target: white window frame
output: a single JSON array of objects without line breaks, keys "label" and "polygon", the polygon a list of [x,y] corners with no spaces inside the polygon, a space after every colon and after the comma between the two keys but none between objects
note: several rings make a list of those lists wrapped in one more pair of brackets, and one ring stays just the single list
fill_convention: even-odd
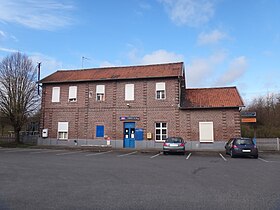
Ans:
[{"label": "white window frame", "polygon": [[60,102],[60,87],[53,87],[52,90],[52,102],[56,103],[54,102]]},{"label": "white window frame", "polygon": [[166,99],[166,87],[165,82],[158,82],[160,83],[156,83],[156,90],[155,97],[157,100],[161,100]]},{"label": "white window frame", "polygon": [[[165,142],[165,141],[168,137],[168,126],[167,122],[155,122],[155,141],[158,142]],[[159,134],[157,134],[157,131],[159,131]],[[165,129],[165,133],[163,132]],[[159,135],[159,139],[157,138]],[[159,124],[159,126],[156,125]],[[164,125],[166,126],[163,126]]]},{"label": "white window frame", "polygon": [[77,100],[77,86],[69,86],[69,102],[76,102]]},{"label": "white window frame", "polygon": [[96,101],[105,101],[105,85],[96,85]]},{"label": "white window frame", "polygon": [[68,139],[68,129],[69,123],[67,122],[58,122],[58,126],[57,139],[61,139],[63,140]]},{"label": "white window frame", "polygon": [[214,129],[213,122],[199,122],[199,138],[200,142],[214,142]]},{"label": "white window frame", "polygon": [[133,101],[134,99],[134,84],[125,84],[125,101]]}]

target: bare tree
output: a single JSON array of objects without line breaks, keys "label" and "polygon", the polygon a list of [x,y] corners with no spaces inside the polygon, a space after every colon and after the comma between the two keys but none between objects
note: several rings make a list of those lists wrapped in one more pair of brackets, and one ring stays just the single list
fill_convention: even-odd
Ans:
[{"label": "bare tree", "polygon": [[39,102],[39,98],[37,94],[36,83],[36,68],[33,64],[31,60],[25,55],[20,53],[13,53],[2,60],[0,64],[0,110],[5,116],[9,118],[14,129],[16,143],[20,141],[20,132],[22,128],[26,122],[27,118],[35,112],[38,108]]}]

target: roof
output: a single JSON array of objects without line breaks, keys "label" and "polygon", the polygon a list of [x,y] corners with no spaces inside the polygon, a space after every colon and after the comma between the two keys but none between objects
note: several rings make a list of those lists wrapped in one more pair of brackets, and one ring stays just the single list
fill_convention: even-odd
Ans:
[{"label": "roof", "polygon": [[117,67],[113,67],[95,68],[79,70],[60,70],[50,75],[39,81],[39,83],[54,83],[71,82],[92,81],[109,80],[132,79],[155,78],[172,77],[176,77],[183,76],[183,62],[176,63],[159,64],[147,65],[131,66]]},{"label": "roof", "polygon": [[232,107],[243,107],[244,105],[243,101],[236,87],[222,87],[218,88],[202,88],[186,89],[185,98],[185,100],[182,108],[211,108]]}]

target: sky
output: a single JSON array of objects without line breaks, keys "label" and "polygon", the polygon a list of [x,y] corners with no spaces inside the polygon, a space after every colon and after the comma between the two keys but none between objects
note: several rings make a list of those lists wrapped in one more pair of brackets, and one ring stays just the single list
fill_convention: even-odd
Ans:
[{"label": "sky", "polygon": [[221,87],[236,86],[247,106],[254,98],[280,92],[280,0],[274,0],[115,0],[0,0],[0,60],[14,52],[20,52],[29,56],[35,64],[41,62],[41,74],[42,78],[58,70],[65,69],[76,69],[115,66],[140,65],[160,63],[179,62],[183,61],[185,66],[187,84],[187,88]]}]

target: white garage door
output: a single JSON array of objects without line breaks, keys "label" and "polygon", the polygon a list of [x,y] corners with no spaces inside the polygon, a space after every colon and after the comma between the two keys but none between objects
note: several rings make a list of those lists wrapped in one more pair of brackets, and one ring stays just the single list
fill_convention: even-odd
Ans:
[{"label": "white garage door", "polygon": [[199,122],[199,134],[200,142],[212,142],[214,141],[213,126],[213,122]]}]

